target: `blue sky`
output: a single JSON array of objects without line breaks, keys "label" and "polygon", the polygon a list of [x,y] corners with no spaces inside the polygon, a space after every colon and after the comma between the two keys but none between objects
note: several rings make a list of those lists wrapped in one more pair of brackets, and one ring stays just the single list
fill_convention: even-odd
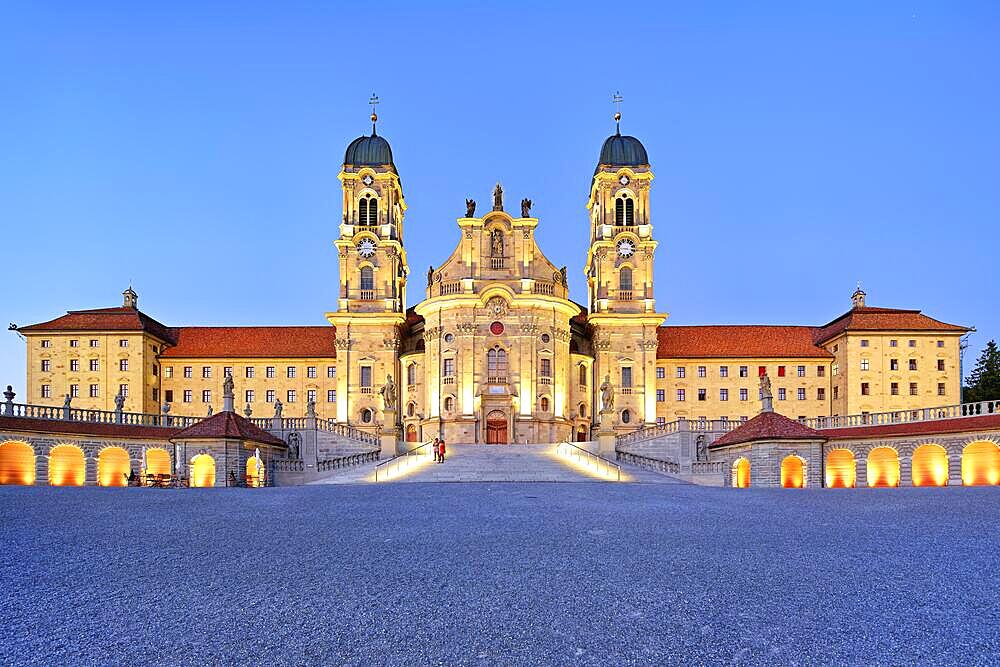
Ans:
[{"label": "blue sky", "polygon": [[[321,324],[336,302],[337,260],[332,244],[341,213],[337,174],[347,143],[368,130],[368,96],[379,93],[380,132],[392,145],[408,203],[406,242],[412,273],[408,303],[422,299],[425,267],[442,262],[454,247],[466,196],[485,203],[499,178],[510,202],[533,198],[541,246],[556,265],[568,265],[573,298],[585,302],[586,195],[601,143],[613,130],[611,96],[616,89],[624,95],[622,130],[644,141],[656,176],[652,197],[658,306],[677,324],[742,323],[824,324],[845,310],[860,279],[872,305],[919,308],[944,321],[977,326],[966,369],[987,339],[1000,336],[997,290],[1000,135],[1000,4],[967,2],[707,3],[583,4],[514,3],[468,8],[456,3],[174,3],[5,3],[0,10],[0,228],[5,289],[0,318],[23,325],[56,317],[66,310],[118,305],[121,291],[132,282],[144,311],[170,325]],[[24,391],[24,345],[12,332],[0,337],[0,380]]]}]

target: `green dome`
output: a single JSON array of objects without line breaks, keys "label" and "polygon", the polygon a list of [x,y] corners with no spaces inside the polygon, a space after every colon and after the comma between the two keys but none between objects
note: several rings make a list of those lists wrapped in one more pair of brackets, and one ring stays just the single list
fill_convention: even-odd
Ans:
[{"label": "green dome", "polygon": [[391,149],[388,142],[373,132],[372,136],[359,137],[350,143],[345,152],[344,164],[355,166],[381,166],[388,165],[394,167]]},{"label": "green dome", "polygon": [[600,153],[599,165],[609,165],[614,167],[629,166],[645,166],[649,164],[647,153],[641,142],[634,137],[621,134],[617,132],[605,140]]}]

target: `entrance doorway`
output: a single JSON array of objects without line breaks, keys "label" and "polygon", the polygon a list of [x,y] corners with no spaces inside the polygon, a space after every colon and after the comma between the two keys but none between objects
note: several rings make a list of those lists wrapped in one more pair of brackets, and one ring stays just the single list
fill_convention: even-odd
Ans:
[{"label": "entrance doorway", "polygon": [[406,429],[406,434],[405,438],[406,442],[416,443],[418,439],[417,429],[414,424],[409,424]]},{"label": "entrance doorway", "polygon": [[508,440],[508,421],[505,413],[499,410],[495,410],[488,413],[486,421],[486,444],[507,444]]}]

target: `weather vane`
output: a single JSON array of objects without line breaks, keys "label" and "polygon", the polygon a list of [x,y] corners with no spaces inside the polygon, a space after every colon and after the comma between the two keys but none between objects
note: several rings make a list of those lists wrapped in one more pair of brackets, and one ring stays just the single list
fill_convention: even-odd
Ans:
[{"label": "weather vane", "polygon": [[621,114],[621,105],[623,98],[620,93],[620,91],[616,91],[612,96],[612,100],[616,107],[616,112],[614,115],[614,119],[616,123],[616,128],[618,128],[620,122]]},{"label": "weather vane", "polygon": [[379,103],[379,99],[377,95],[373,92],[370,98],[369,103],[372,107],[371,120],[373,124],[373,135],[375,132],[375,124],[377,120],[376,107]]}]

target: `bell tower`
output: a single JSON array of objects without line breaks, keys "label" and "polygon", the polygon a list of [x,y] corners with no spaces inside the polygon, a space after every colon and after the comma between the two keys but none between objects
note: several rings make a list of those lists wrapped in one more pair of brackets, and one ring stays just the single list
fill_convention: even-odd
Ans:
[{"label": "bell tower", "polygon": [[341,183],[343,213],[338,237],[334,242],[339,258],[339,288],[336,312],[326,313],[327,320],[336,327],[337,367],[337,420],[364,428],[390,430],[396,427],[396,412],[386,410],[378,390],[385,385],[398,393],[399,382],[398,359],[401,327],[405,321],[406,303],[405,292],[408,269],[403,242],[403,222],[406,206],[389,142],[377,133],[376,97],[372,94],[371,134],[358,137],[348,145],[338,179]]},{"label": "bell tower", "polygon": [[[620,132],[621,110],[615,113],[616,132],[604,141],[593,178],[587,206],[590,224],[590,243],[585,267],[588,289],[588,322],[593,327],[595,363],[593,383],[598,383],[608,376],[619,398],[615,406],[615,429],[622,432],[655,423],[655,369],[658,327],[667,316],[656,311],[653,287],[654,254],[658,242],[653,238],[649,194],[653,176],[645,148],[638,139]],[[621,97],[616,94],[613,101],[620,105]]]}]

